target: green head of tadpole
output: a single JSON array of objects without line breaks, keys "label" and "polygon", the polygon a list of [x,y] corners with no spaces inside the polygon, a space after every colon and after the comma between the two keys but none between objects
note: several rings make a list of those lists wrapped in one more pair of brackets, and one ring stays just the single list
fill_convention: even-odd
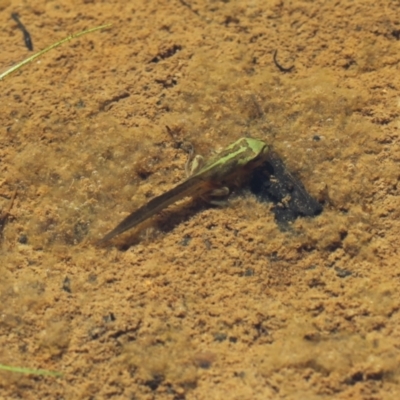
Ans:
[{"label": "green head of tadpole", "polygon": [[250,138],[246,138],[247,145],[250,147],[255,155],[259,155],[268,153],[270,149],[266,142],[263,141],[259,139]]},{"label": "green head of tadpole", "polygon": [[265,161],[270,150],[270,146],[265,142],[259,139],[251,138],[243,138],[237,142],[243,148],[242,155],[240,159],[240,163],[244,166],[249,166],[253,167],[253,166],[261,164]]}]

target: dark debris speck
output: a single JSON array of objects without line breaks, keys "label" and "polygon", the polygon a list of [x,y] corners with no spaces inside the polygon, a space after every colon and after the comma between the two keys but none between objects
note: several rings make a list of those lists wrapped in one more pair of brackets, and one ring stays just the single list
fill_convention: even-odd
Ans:
[{"label": "dark debris speck", "polygon": [[392,31],[392,36],[396,38],[398,40],[400,40],[400,30],[397,29]]},{"label": "dark debris speck", "polygon": [[145,382],[145,385],[149,387],[151,390],[155,391],[163,381],[164,379],[165,378],[161,375],[154,375],[152,379]]},{"label": "dark debris speck", "polygon": [[72,292],[71,287],[71,281],[69,277],[67,276],[66,276],[63,281],[62,285],[62,289],[67,292],[70,293]]},{"label": "dark debris speck", "polygon": [[217,333],[215,334],[214,335],[214,340],[220,342],[222,342],[226,340],[227,339],[227,335],[224,333]]},{"label": "dark debris speck", "polygon": [[103,321],[106,323],[112,322],[116,320],[116,319],[115,315],[111,312],[110,313],[104,316],[103,317]]},{"label": "dark debris speck", "polygon": [[243,276],[247,277],[254,276],[255,272],[254,274],[254,269],[250,268],[247,268],[244,273]]},{"label": "dark debris speck", "polygon": [[18,239],[18,242],[21,244],[27,244],[28,242],[28,238],[26,234],[21,234]]},{"label": "dark debris speck", "polygon": [[344,278],[352,275],[352,272],[348,270],[337,267],[335,267],[334,270],[336,271],[336,275],[340,278]]},{"label": "dark debris speck", "polygon": [[181,242],[181,245],[186,247],[187,246],[188,246],[191,240],[192,239],[190,235],[186,234],[183,238]]}]

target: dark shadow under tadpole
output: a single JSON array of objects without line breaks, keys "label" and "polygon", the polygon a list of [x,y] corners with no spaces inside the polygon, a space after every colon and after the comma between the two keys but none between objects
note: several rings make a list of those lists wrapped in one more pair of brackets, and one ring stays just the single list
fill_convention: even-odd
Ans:
[{"label": "dark shadow under tadpole", "polygon": [[254,193],[261,202],[270,202],[274,203],[272,210],[275,216],[275,219],[280,228],[286,229],[289,223],[300,217],[313,217],[318,215],[323,211],[323,206],[307,192],[302,183],[289,172],[281,159],[275,152],[271,152],[267,162],[255,171],[250,178],[249,185],[251,192]]}]

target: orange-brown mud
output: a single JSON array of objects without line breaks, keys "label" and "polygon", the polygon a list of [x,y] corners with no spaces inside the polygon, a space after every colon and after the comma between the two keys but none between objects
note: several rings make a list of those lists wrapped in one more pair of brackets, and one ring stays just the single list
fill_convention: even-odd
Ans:
[{"label": "orange-brown mud", "polygon": [[[0,364],[63,372],[63,379],[0,372],[0,399],[400,399],[400,168],[400,30],[398,1],[234,1],[166,0],[103,2],[70,0],[30,2],[0,1],[1,41],[0,63],[2,72],[30,54],[10,13],[18,12],[38,50],[77,31],[112,22],[113,28],[85,36],[55,49],[0,83],[0,209],[6,211],[17,188],[16,198],[3,228],[0,261]],[[92,244],[141,204],[182,180],[187,156],[180,143],[192,142],[199,153],[207,156],[244,135],[267,140],[314,197],[324,203],[324,213],[313,219],[298,219],[287,231],[280,230],[267,203],[261,203],[247,191],[237,192],[222,209],[187,200],[169,208],[145,225],[100,248]],[[296,67],[289,73],[280,72],[271,59],[276,49],[280,65]]]}]

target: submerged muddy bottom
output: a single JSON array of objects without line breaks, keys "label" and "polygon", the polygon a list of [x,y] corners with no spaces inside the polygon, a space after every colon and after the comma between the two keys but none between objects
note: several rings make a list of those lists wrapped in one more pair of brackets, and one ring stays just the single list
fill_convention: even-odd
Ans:
[{"label": "submerged muddy bottom", "polygon": [[[2,364],[63,372],[63,378],[41,377],[0,371],[0,398],[129,399],[302,399],[306,398],[391,399],[399,398],[399,261],[400,211],[398,62],[400,57],[396,7],[389,2],[342,3],[272,2],[147,2],[83,4],[61,1],[30,6],[20,2],[0,2],[2,25],[0,64],[2,71],[31,54],[10,14],[16,11],[31,34],[35,51],[82,29],[110,22],[114,27],[71,41],[1,82],[0,209],[6,212],[16,189],[15,201],[2,227],[0,262],[1,273],[0,360]],[[222,208],[187,199],[167,209],[141,227],[100,248],[93,244],[128,214],[185,178],[185,143],[191,142],[198,153],[208,157],[244,135],[267,141],[323,209],[319,216],[298,218],[283,228],[276,222],[271,204],[262,202],[248,190],[237,191]],[[290,72],[278,68],[272,60],[277,49],[277,62]]]}]

